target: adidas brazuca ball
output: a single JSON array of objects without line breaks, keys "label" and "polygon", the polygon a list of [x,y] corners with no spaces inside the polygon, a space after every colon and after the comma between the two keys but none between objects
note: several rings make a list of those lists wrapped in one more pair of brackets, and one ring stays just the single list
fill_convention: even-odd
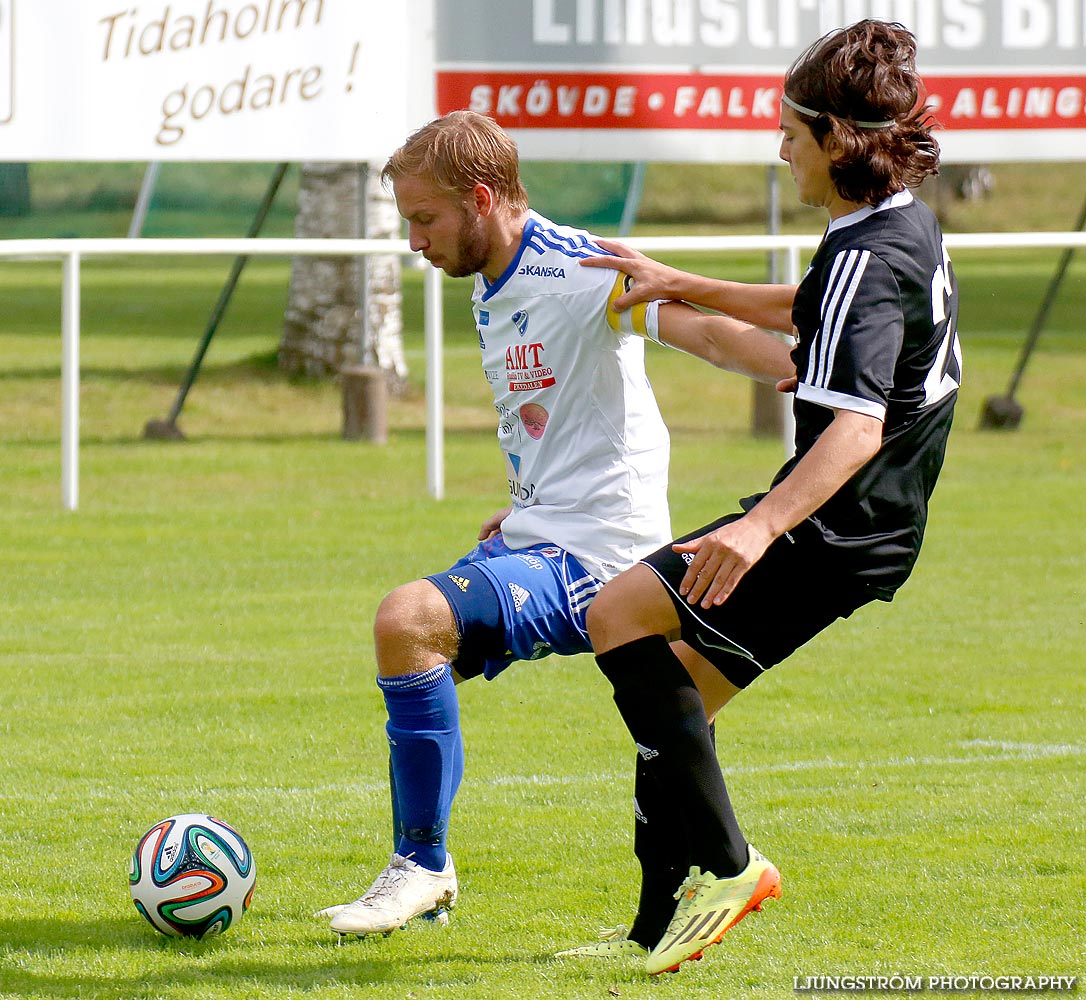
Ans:
[{"label": "adidas brazuca ball", "polygon": [[199,938],[223,932],[240,919],[251,901],[255,879],[255,863],[249,848],[237,831],[227,824],[203,813],[172,816],[157,823],[140,839],[130,862],[129,881],[134,905],[154,928],[166,935]]}]

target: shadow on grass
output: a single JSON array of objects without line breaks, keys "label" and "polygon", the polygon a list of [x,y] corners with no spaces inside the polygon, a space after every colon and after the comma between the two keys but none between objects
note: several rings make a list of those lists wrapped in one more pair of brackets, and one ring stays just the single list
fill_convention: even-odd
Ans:
[{"label": "shadow on grass", "polygon": [[[162,936],[137,920],[105,919],[82,921],[46,918],[39,920],[0,920],[0,995],[7,997],[70,997],[88,995],[104,997],[245,995],[256,981],[267,988],[286,987],[309,989],[330,986],[371,986],[409,990],[416,985],[442,984],[450,988],[478,984],[480,973],[504,978],[503,968],[520,965],[521,969],[556,965],[552,955],[493,953],[484,948],[453,952],[443,949],[421,962],[406,959],[403,947],[379,937],[373,941],[353,941],[342,945],[322,929],[303,939],[283,943],[270,949],[233,933],[200,941]],[[71,953],[86,949],[87,958]],[[402,940],[412,933],[408,930],[399,933]]]}]

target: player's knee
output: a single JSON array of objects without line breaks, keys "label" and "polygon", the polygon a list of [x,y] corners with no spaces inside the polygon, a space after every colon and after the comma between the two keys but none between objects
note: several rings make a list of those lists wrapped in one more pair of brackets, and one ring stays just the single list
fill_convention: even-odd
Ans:
[{"label": "player's knee", "polygon": [[411,604],[406,600],[405,587],[400,587],[385,596],[378,607],[374,621],[374,635],[375,643],[378,648],[405,640],[417,629]]},{"label": "player's knee", "polygon": [[600,651],[614,645],[614,638],[623,634],[628,624],[629,606],[623,596],[625,588],[623,578],[619,577],[609,582],[595,597],[586,614],[586,626],[593,649]]},{"label": "player's knee", "polygon": [[593,649],[599,653],[644,635],[657,634],[671,635],[674,630],[674,613],[666,593],[659,584],[653,572],[643,565],[636,565],[606,584],[590,605],[586,618],[586,626]]},{"label": "player's knee", "polygon": [[411,672],[417,663],[429,663],[435,655],[448,657],[455,653],[456,637],[455,623],[447,602],[441,593],[429,581],[416,581],[396,588],[383,599],[378,607],[374,622],[374,638],[380,674]]}]

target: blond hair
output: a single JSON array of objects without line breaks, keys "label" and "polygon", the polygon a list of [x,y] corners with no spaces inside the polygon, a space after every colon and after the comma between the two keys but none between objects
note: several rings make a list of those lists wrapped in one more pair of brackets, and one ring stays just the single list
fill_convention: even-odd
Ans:
[{"label": "blond hair", "polygon": [[387,186],[397,179],[406,176],[427,178],[448,195],[462,196],[479,183],[487,185],[494,193],[498,202],[519,213],[528,210],[528,197],[519,175],[519,157],[516,144],[492,119],[472,111],[454,111],[425,125],[412,134],[402,146],[394,152],[382,170],[382,182]]}]

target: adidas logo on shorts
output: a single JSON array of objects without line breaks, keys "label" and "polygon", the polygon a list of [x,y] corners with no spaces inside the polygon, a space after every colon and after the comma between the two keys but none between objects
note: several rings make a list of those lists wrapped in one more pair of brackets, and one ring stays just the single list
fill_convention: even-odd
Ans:
[{"label": "adidas logo on shorts", "polygon": [[527,601],[531,596],[531,593],[524,588],[514,583],[510,583],[509,588],[512,598],[514,606],[516,612],[520,612]]},{"label": "adidas logo on shorts", "polygon": [[448,579],[452,581],[461,591],[466,593],[469,587],[470,583],[468,579],[458,576],[450,574],[447,574]]}]

